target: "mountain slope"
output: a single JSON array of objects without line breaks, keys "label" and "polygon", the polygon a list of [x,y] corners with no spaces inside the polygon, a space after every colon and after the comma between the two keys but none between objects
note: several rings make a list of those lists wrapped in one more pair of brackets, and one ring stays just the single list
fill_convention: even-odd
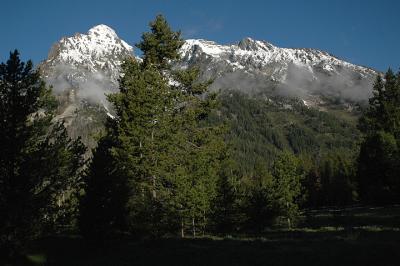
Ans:
[{"label": "mountain slope", "polygon": [[[357,152],[357,148],[361,135],[356,126],[356,121],[338,115],[334,112],[321,112],[314,108],[307,108],[300,100],[276,97],[272,100],[259,97],[252,97],[247,94],[234,90],[222,92],[219,96],[221,107],[210,118],[211,123],[225,121],[231,126],[226,138],[232,149],[232,154],[239,166],[238,170],[243,175],[253,175],[258,166],[269,168],[278,153],[285,150],[303,156],[314,158],[320,158],[330,153],[339,152],[349,157],[353,156]],[[351,116],[346,112],[342,111],[343,115]]]}]

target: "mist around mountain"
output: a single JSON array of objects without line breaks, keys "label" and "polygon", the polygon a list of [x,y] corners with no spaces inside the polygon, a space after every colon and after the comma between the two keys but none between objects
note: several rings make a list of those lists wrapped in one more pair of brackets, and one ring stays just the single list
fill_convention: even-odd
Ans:
[{"label": "mist around mountain", "polygon": [[[201,79],[213,79],[212,90],[239,90],[247,94],[268,93],[282,96],[300,98],[308,105],[319,105],[315,98],[326,97],[343,103],[348,102],[366,102],[371,95],[373,81],[378,72],[368,68],[357,66],[339,59],[325,52],[313,49],[299,49],[279,48],[265,41],[258,41],[250,38],[246,38],[233,45],[220,45],[211,41],[201,40],[186,40],[180,51],[182,59],[177,63],[176,68],[199,67],[201,71]],[[114,30],[105,25],[98,25],[89,30],[87,35],[78,33],[71,37],[64,37],[51,48],[49,56],[40,66],[45,80],[52,85],[55,93],[63,93],[75,87],[77,97],[93,104],[102,104],[107,105],[105,95],[116,90],[119,76],[120,66],[124,58],[133,56],[133,48],[118,37]]]},{"label": "mist around mountain", "polygon": [[47,59],[40,64],[39,68],[42,75],[47,84],[51,86],[59,102],[58,115],[56,119],[64,121],[70,135],[74,138],[81,137],[87,146],[92,147],[96,146],[96,135],[101,132],[107,116],[112,116],[112,109],[107,100],[107,95],[117,91],[121,64],[126,58],[133,57],[133,48],[118,37],[114,30],[105,25],[97,25],[89,30],[87,34],[76,33],[73,37],[64,37],[51,48]]},{"label": "mist around mountain", "polygon": [[[359,105],[365,105],[371,95],[373,80],[378,73],[371,69],[354,65],[339,59],[325,52],[313,49],[299,49],[279,48],[267,42],[246,38],[233,45],[220,45],[212,41],[187,39],[180,50],[181,58],[173,68],[180,69],[195,67],[200,69],[200,80],[214,80],[209,90],[222,92],[235,90],[254,97],[280,97],[300,100],[305,106],[322,110],[339,108],[350,111],[359,110]],[[42,62],[39,68],[45,81],[52,87],[60,103],[58,119],[65,121],[70,135],[75,138],[81,136],[89,147],[94,147],[96,143],[94,136],[100,132],[107,116],[113,117],[113,108],[108,103],[106,95],[117,91],[121,63],[127,58],[134,57],[133,47],[118,37],[115,31],[106,25],[99,25],[90,29],[87,34],[78,33],[70,37],[65,37],[53,45],[46,60]]]},{"label": "mist around mountain", "polygon": [[247,37],[237,44],[231,45],[221,45],[207,40],[187,40],[182,49],[181,67],[200,66],[205,78],[210,78],[214,80],[213,89],[232,89],[239,90],[245,93],[271,93],[282,96],[302,99],[310,105],[318,105],[314,98],[326,97],[334,99],[340,102],[366,102],[371,95],[373,81],[378,73],[371,69],[354,65],[339,59],[325,52],[313,49],[299,49],[279,48],[265,41],[258,41]]}]

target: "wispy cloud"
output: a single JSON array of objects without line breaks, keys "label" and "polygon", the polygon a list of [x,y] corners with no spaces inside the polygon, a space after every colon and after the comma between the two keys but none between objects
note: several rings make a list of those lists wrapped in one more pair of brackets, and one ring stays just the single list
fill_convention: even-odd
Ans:
[{"label": "wispy cloud", "polygon": [[224,29],[224,24],[222,20],[218,18],[211,18],[206,14],[198,11],[194,11],[193,10],[192,15],[197,18],[197,22],[196,24],[188,25],[182,30],[182,34],[184,38],[188,39],[189,38],[206,38],[207,34],[218,32]]},{"label": "wispy cloud", "polygon": [[192,38],[197,37],[198,32],[199,34],[199,30],[200,29],[192,27],[194,28],[189,28],[182,30],[182,34],[185,39],[189,39]]},{"label": "wispy cloud", "polygon": [[206,24],[209,31],[213,32],[217,32],[222,30],[224,27],[222,21],[214,19],[209,19]]}]

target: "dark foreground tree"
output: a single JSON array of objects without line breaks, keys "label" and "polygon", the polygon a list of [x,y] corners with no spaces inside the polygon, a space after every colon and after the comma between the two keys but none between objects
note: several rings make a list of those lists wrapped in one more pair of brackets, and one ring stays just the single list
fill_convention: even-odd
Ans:
[{"label": "dark foreground tree", "polygon": [[38,72],[34,70],[31,61],[24,63],[20,61],[18,52],[14,51],[7,62],[0,65],[0,207],[1,218],[0,223],[0,244],[3,252],[2,256],[11,256],[16,254],[27,241],[40,235],[51,226],[63,220],[68,216],[64,208],[72,197],[78,178],[78,173],[83,163],[82,155],[85,150],[79,140],[73,142],[67,137],[65,129],[62,124],[52,124],[52,120],[56,105],[55,99],[51,96],[51,92],[40,78]]},{"label": "dark foreground tree", "polygon": [[[84,185],[85,195],[80,200],[79,227],[82,234],[85,238],[96,241],[102,241],[111,234],[116,233],[124,227],[126,214],[125,207],[127,200],[127,186],[126,181],[116,170],[115,163],[111,154],[111,149],[115,144],[108,133],[107,134],[99,140],[98,145],[94,152],[92,161],[84,176]],[[112,121],[107,122],[112,124]]]},{"label": "dark foreground tree", "polygon": [[244,218],[241,209],[241,190],[240,177],[238,173],[238,166],[228,153],[225,160],[223,160],[221,170],[217,185],[217,194],[213,203],[211,220],[215,234],[228,234],[238,232]]},{"label": "dark foreground tree", "polygon": [[369,101],[370,105],[360,120],[359,127],[365,135],[365,137],[360,150],[358,170],[358,178],[360,194],[362,199],[367,202],[380,203],[387,203],[400,202],[400,116],[400,72],[396,75],[389,69],[382,80],[379,75],[374,85],[373,96]]},{"label": "dark foreground tree", "polygon": [[356,170],[357,166],[356,161],[356,157],[359,154],[354,155],[341,150],[334,150],[323,154],[322,154],[316,158],[306,158],[309,156],[303,156],[301,164],[306,173],[304,183],[307,193],[307,207],[313,208],[323,206],[343,206],[351,204],[358,200],[356,177]]},{"label": "dark foreground tree", "polygon": [[299,212],[299,206],[302,200],[303,191],[302,182],[304,175],[303,171],[300,167],[298,159],[290,153],[285,152],[277,156],[270,171],[271,172],[259,171],[257,177],[248,190],[246,204],[244,205],[247,218],[244,227],[247,231],[260,233],[265,227],[270,226],[276,223],[278,218],[284,219],[283,224],[286,224],[288,228],[292,227],[294,224]]}]

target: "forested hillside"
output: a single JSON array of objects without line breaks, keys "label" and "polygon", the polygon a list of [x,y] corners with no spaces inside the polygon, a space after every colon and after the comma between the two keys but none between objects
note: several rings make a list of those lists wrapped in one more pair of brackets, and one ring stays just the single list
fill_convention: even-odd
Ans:
[{"label": "forested hillside", "polygon": [[356,160],[361,139],[361,134],[357,127],[357,121],[359,113],[347,111],[340,109],[335,112],[327,112],[305,106],[301,100],[279,97],[269,97],[261,95],[252,96],[233,90],[221,94],[219,107],[209,121],[224,121],[230,128],[225,138],[230,147],[232,157],[236,164],[238,174],[243,177],[253,178],[268,172],[277,156],[283,152],[290,152],[300,159],[302,167],[307,174],[303,182],[308,189],[306,205],[314,206],[344,204],[356,201],[354,178]]}]

